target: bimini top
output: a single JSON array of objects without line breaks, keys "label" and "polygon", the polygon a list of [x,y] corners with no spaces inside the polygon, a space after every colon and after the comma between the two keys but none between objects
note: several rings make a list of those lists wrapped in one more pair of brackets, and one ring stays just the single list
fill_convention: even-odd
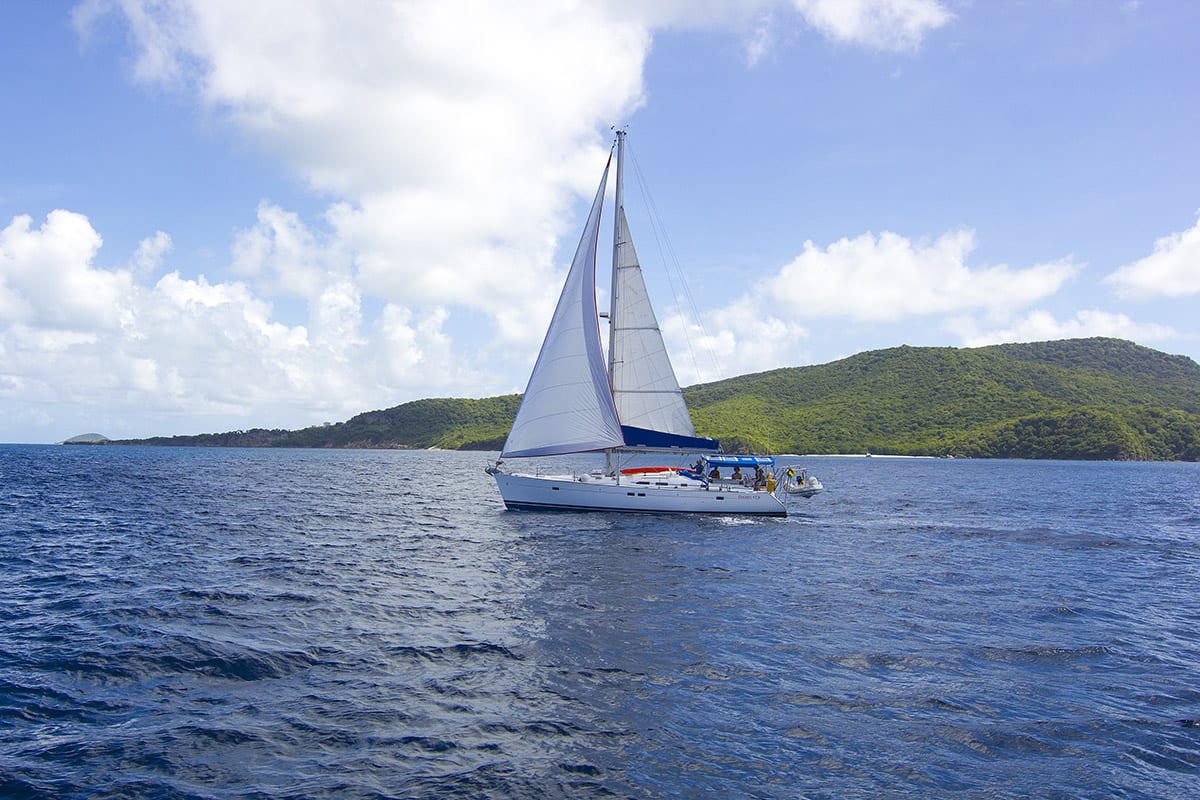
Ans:
[{"label": "bimini top", "polygon": [[773,456],[751,455],[722,455],[707,455],[702,457],[706,462],[715,466],[733,467],[734,466],[768,466],[773,465],[775,460]]}]

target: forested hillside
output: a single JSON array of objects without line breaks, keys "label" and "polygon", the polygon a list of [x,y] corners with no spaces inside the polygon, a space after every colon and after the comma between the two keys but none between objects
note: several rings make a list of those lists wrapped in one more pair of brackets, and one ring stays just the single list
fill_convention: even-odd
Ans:
[{"label": "forested hillside", "polygon": [[456,449],[495,450],[502,446],[520,402],[520,394],[480,399],[460,399],[440,398],[415,401],[388,409],[361,413],[342,423],[310,427],[294,431],[261,429],[189,436],[157,437],[141,440],[127,440],[113,443],[188,446],[236,446],[259,447]]},{"label": "forested hillside", "polygon": [[825,365],[778,370],[690,388],[685,392],[696,424],[705,434],[723,436],[725,447],[808,453],[862,452],[987,457],[1170,460],[1200,460],[1200,366],[1186,357],[1171,356],[1121,340],[1094,338],[964,349],[902,347],[868,352]]},{"label": "forested hillside", "polygon": [[[725,449],[804,453],[857,453],[1023,458],[1200,460],[1200,365],[1185,357],[1169,355],[1117,339],[1095,338],[963,349],[900,347],[863,353],[829,364],[775,370],[687,388],[684,392],[699,434],[721,438]],[[342,423],[294,431],[262,430],[144,440],[136,443],[221,446],[354,447],[477,449],[492,450],[500,448],[519,404],[519,395],[478,399],[430,399],[361,414]]]}]

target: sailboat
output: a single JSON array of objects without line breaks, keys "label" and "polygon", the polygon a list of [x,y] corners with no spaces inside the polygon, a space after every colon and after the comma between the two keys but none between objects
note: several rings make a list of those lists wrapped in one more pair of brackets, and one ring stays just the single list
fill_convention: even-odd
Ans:
[{"label": "sailboat", "polygon": [[[778,495],[784,476],[767,473],[775,464],[772,456],[721,455],[718,440],[697,435],[664,344],[632,241],[624,208],[623,185],[625,131],[617,131],[613,149],[616,155],[611,301],[608,312],[609,342],[607,360],[602,346],[596,294],[596,265],[601,213],[613,156],[611,151],[570,269],[512,427],[498,461],[486,471],[494,476],[506,507],[515,510],[574,510],[786,516],[788,510]],[[606,469],[571,475],[524,474],[507,469],[504,459],[541,457],[603,451],[606,455]],[[697,457],[688,467],[620,467],[621,459],[647,453]],[[722,479],[721,468],[735,471]],[[741,478],[742,469],[756,478]]]}]

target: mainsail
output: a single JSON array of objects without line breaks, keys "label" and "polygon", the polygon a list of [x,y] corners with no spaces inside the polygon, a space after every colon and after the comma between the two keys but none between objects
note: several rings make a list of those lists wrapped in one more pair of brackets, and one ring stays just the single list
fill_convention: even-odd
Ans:
[{"label": "mainsail", "polygon": [[582,452],[622,446],[624,442],[605,366],[599,330],[595,291],[596,250],[601,211],[609,169],[606,165],[590,214],[528,385],[502,453],[502,457],[541,456]]}]

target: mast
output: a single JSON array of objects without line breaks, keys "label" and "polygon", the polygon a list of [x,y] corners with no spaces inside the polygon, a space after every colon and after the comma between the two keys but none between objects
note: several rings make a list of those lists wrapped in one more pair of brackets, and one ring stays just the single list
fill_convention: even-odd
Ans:
[{"label": "mast", "polygon": [[[617,328],[619,281],[618,275],[621,238],[621,227],[619,223],[623,207],[623,182],[624,150],[626,130],[616,129],[617,153],[615,187],[615,204],[613,218],[613,233],[612,266],[610,286],[610,300],[608,350],[608,374],[611,389],[616,360],[615,341],[615,332]],[[605,449],[606,473],[617,475],[618,484],[620,479],[614,464],[615,448]]]},{"label": "mast", "polygon": [[616,361],[616,355],[614,346],[614,332],[618,326],[619,262],[621,239],[621,228],[619,221],[623,208],[623,176],[625,139],[626,131],[619,129],[615,132],[617,136],[617,154],[615,188],[615,203],[613,233],[612,274],[610,294],[608,370],[611,382]]}]

